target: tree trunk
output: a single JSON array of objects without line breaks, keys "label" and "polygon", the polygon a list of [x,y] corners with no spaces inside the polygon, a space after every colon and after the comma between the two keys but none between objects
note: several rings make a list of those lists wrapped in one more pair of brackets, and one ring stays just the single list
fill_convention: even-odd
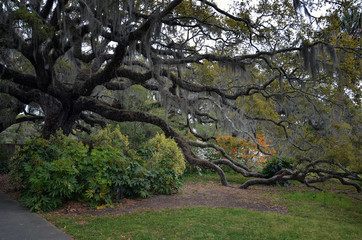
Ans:
[{"label": "tree trunk", "polygon": [[63,104],[54,98],[48,96],[44,96],[45,100],[43,101],[42,108],[44,112],[45,116],[45,120],[43,128],[42,135],[44,138],[48,138],[52,135],[56,133],[57,130],[62,130],[64,134],[69,135],[71,132],[75,123],[75,121],[79,119],[80,113],[82,111],[76,110],[72,107],[74,106],[73,101],[68,104]]},{"label": "tree trunk", "polygon": [[67,110],[63,110],[57,115],[51,116],[47,116],[45,119],[44,128],[43,126],[42,136],[47,139],[52,135],[56,133],[56,131],[61,130],[62,130],[65,135],[69,135],[71,132],[73,128],[75,121],[79,118],[79,114],[68,114]]}]

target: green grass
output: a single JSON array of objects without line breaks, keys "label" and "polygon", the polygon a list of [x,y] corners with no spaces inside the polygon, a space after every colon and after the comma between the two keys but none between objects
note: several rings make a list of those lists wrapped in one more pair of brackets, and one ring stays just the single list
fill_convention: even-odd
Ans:
[{"label": "green grass", "polygon": [[188,239],[359,239],[362,233],[361,225],[343,222],[327,220],[320,220],[307,217],[292,216],[230,208],[211,208],[202,207],[198,208],[189,208],[158,211],[149,211],[129,214],[121,216],[114,215],[101,217],[89,216],[65,217],[53,216],[48,219],[55,221],[56,225],[63,228],[67,232],[77,239]]},{"label": "green grass", "polygon": [[[328,192],[317,192],[306,189],[299,190],[276,187],[269,192],[265,192],[265,197],[277,203],[288,206],[289,215],[253,211],[236,208],[215,208],[205,207],[174,209],[158,211],[147,211],[118,215],[97,216],[83,215],[77,216],[73,215],[43,214],[46,218],[76,239],[212,239],[305,239],[309,240],[316,239],[361,239],[362,233],[362,204],[360,195],[353,197],[347,195]],[[216,176],[209,175],[201,179],[197,176],[187,176],[184,181],[209,181],[218,180]],[[243,179],[235,177],[234,181],[241,184]]]},{"label": "green grass", "polygon": [[362,229],[362,201],[354,201],[346,195],[342,194],[337,194],[329,192],[295,192],[291,193],[282,195],[282,198],[287,199],[286,205],[288,206],[289,211],[293,216],[311,218],[321,221],[334,221],[346,223],[354,225],[359,225]]}]

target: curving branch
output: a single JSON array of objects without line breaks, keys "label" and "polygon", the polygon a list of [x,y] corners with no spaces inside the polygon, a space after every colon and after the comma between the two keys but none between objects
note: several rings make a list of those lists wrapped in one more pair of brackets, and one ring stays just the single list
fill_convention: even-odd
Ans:
[{"label": "curving branch", "polygon": [[97,113],[102,116],[106,118],[111,120],[120,122],[135,121],[147,123],[160,127],[167,137],[172,137],[176,142],[182,151],[185,157],[186,161],[192,165],[196,165],[202,167],[214,170],[220,175],[221,183],[225,186],[229,186],[225,175],[222,169],[218,166],[211,162],[201,159],[197,157],[193,154],[189,145],[179,134],[162,119],[156,116],[142,112],[134,111],[122,110],[108,106],[107,104],[101,102],[90,97],[81,97],[77,102],[77,106],[90,111]]},{"label": "curving branch", "polygon": [[223,159],[226,161],[220,160],[213,160],[212,162],[216,164],[222,164],[227,165],[231,167],[236,169],[237,172],[242,173],[245,177],[246,175],[254,177],[258,177],[261,175],[257,173],[251,173],[251,175],[250,175],[248,167],[245,166],[235,161],[226,153],[224,149],[214,144],[210,143],[203,143],[192,141],[188,141],[189,145],[201,148],[212,148],[220,152],[226,159]]},{"label": "curving branch", "polygon": [[276,173],[270,178],[257,178],[249,180],[239,187],[245,189],[253,185],[262,184],[270,184],[274,185],[283,180],[295,180],[300,182],[306,185],[306,186],[314,188],[318,190],[323,190],[318,187],[310,184],[324,182],[330,179],[335,179],[339,180],[342,184],[347,185],[353,186],[358,192],[361,192],[361,187],[358,183],[353,181],[361,182],[362,180],[357,173],[349,171],[343,167],[338,169],[343,171],[331,170],[326,169],[326,165],[330,167],[339,167],[340,164],[337,164],[329,160],[317,160],[313,161],[310,159],[305,158],[301,158],[294,164],[293,169],[283,169]]},{"label": "curving branch", "polygon": [[285,176],[291,175],[293,173],[288,169],[283,169],[270,178],[262,178],[252,179],[247,181],[239,187],[242,189],[245,189],[253,185],[261,184],[266,185],[275,185],[278,181],[282,180]]},{"label": "curving branch", "polygon": [[202,92],[206,92],[210,93],[211,92],[215,93],[221,97],[227,99],[234,100],[241,96],[247,96],[255,94],[256,92],[260,92],[264,90],[276,80],[277,78],[276,76],[272,78],[266,82],[262,85],[258,86],[256,85],[252,85],[242,88],[238,89],[238,90],[235,94],[231,94],[225,93],[222,89],[215,87],[211,86],[207,86],[195,83],[188,82],[180,78],[166,70],[161,71],[161,75],[165,77],[169,77],[172,82],[183,89],[187,90],[191,92],[199,93]]}]

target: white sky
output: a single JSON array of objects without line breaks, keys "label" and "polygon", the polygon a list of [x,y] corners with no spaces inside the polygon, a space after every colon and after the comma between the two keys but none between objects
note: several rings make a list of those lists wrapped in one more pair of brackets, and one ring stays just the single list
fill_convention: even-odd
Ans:
[{"label": "white sky", "polygon": [[[222,9],[226,11],[229,9],[229,5],[233,3],[235,1],[233,0],[214,0],[214,1],[220,9]],[[315,11],[308,9],[310,10],[312,15],[316,17],[321,17],[319,16],[324,15],[329,7],[327,4],[326,6],[322,7],[323,8],[317,11]],[[242,2],[242,0],[237,1],[240,2]]]},{"label": "white sky", "polygon": [[232,0],[214,0],[214,1],[220,9],[225,10],[225,11],[228,10],[229,7],[227,6],[229,5],[234,1]]}]

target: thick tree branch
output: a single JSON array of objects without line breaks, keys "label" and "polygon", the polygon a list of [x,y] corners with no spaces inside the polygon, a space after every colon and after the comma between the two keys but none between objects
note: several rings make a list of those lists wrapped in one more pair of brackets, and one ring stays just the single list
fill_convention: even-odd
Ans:
[{"label": "thick tree branch", "polygon": [[100,125],[101,127],[105,127],[106,125],[106,121],[91,114],[87,114],[83,112],[83,113],[80,114],[80,118],[85,122],[93,127],[96,125]]},{"label": "thick tree branch", "polygon": [[0,92],[9,94],[10,95],[16,98],[21,102],[25,104],[27,104],[33,102],[33,101],[36,102],[40,100],[41,95],[43,95],[43,94],[40,90],[34,89],[28,91],[24,90],[22,90],[12,84],[2,83],[0,81]]},{"label": "thick tree branch", "polygon": [[185,157],[186,161],[193,165],[195,165],[215,170],[219,175],[221,179],[222,185],[229,186],[224,173],[221,168],[214,164],[208,161],[197,158],[192,152],[190,147],[186,141],[173,129],[162,119],[158,117],[142,112],[124,110],[120,110],[109,106],[99,101],[89,97],[82,97],[77,101],[77,106],[90,111],[95,112],[106,118],[111,120],[120,122],[133,121],[143,122],[152,124],[161,128],[167,137],[172,137],[176,142],[183,152]]},{"label": "thick tree branch", "polygon": [[33,122],[42,120],[43,121],[45,119],[44,116],[22,116],[24,117],[20,117],[16,119],[16,123],[26,122],[29,121]]},{"label": "thick tree branch", "polygon": [[[214,144],[210,143],[201,143],[193,141],[189,141],[188,143],[192,146],[203,148],[212,148],[218,151],[230,162],[235,166],[238,168],[240,168],[243,170],[239,170],[236,172],[248,174],[246,172],[250,171],[249,170],[247,167],[237,162],[226,153],[224,149]],[[222,160],[213,160],[213,163],[218,164],[223,164],[228,165],[229,163],[221,161]],[[256,174],[255,176],[253,172],[253,177],[258,177],[261,175]]]},{"label": "thick tree branch", "polygon": [[293,173],[288,169],[283,169],[270,178],[261,178],[253,179],[249,180],[240,186],[241,189],[245,189],[249,187],[250,186],[258,184],[268,185],[272,185],[283,179],[283,177],[287,175],[291,175]]},{"label": "thick tree branch", "polygon": [[24,74],[14,70],[10,69],[6,67],[2,64],[0,62],[0,79],[8,80],[24,86],[27,86],[33,88],[37,88],[37,80],[35,76],[27,74]]}]

